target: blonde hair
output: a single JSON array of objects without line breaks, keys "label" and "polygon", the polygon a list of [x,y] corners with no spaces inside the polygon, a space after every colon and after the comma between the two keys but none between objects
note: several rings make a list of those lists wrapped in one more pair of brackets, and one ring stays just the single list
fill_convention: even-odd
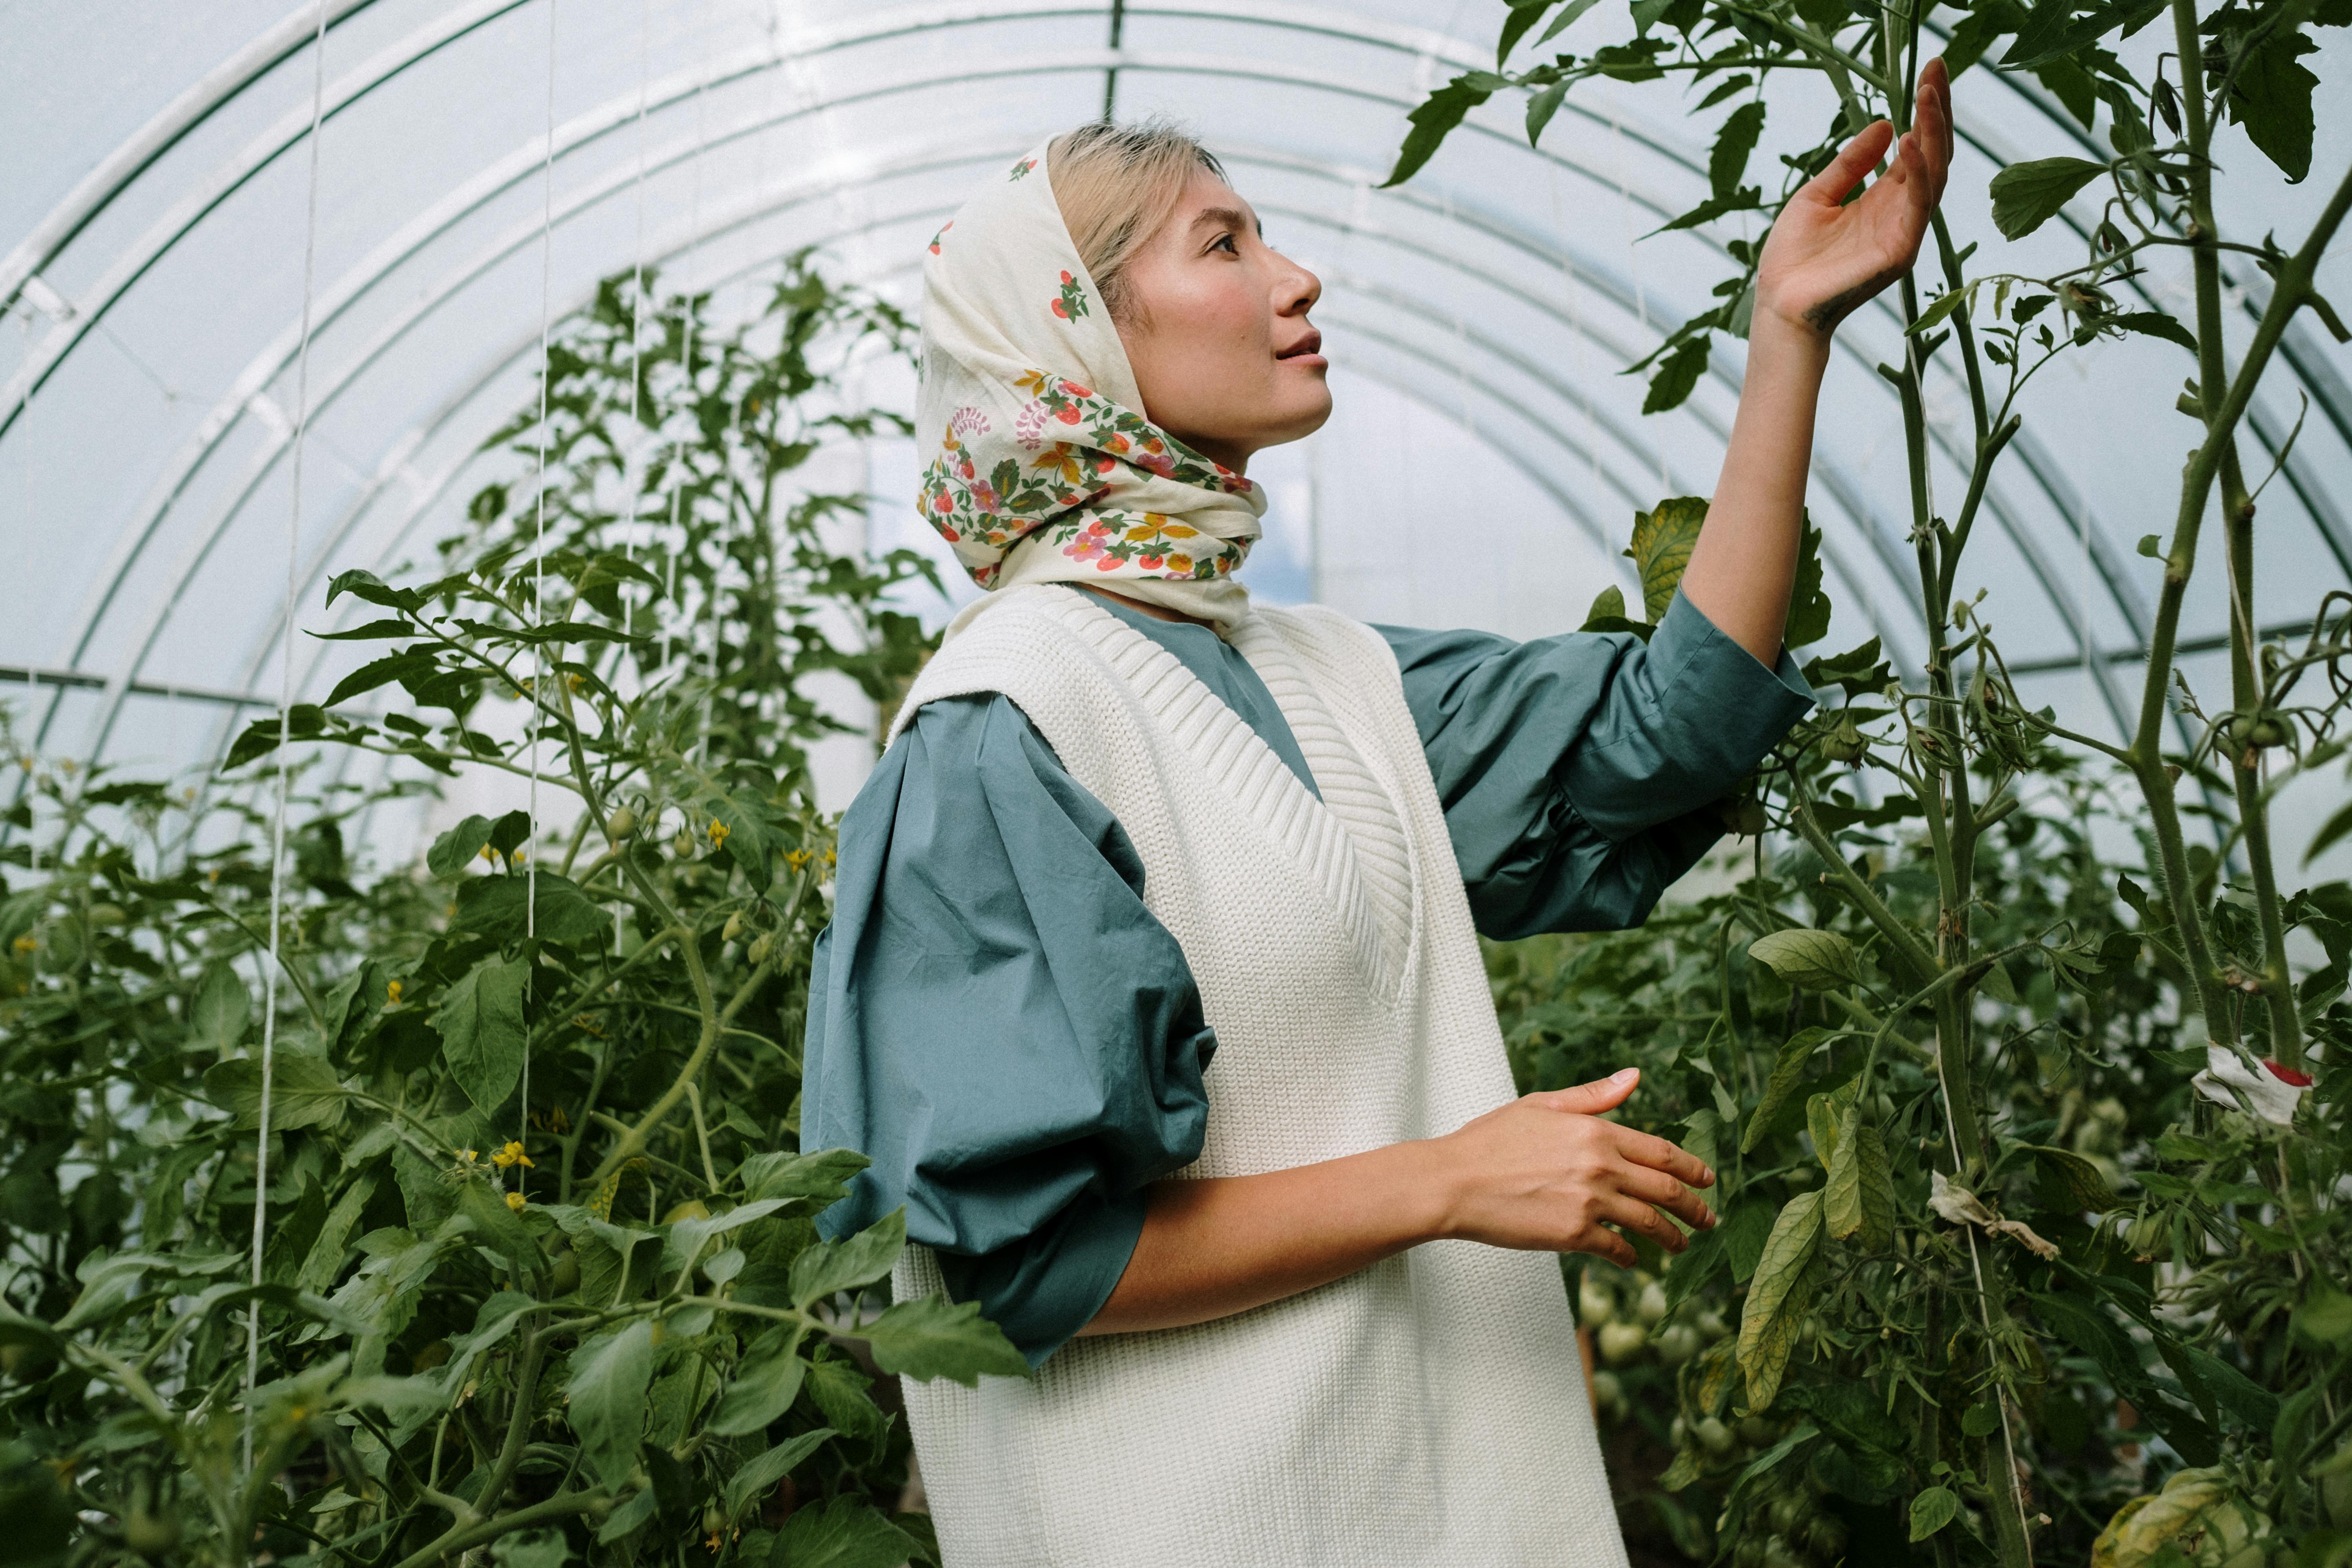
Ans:
[{"label": "blonde hair", "polygon": [[1199,141],[1171,120],[1155,116],[1130,125],[1097,121],[1061,134],[1049,144],[1048,160],[1052,191],[1071,238],[1115,322],[1144,321],[1145,314],[1127,284],[1125,271],[1131,259],[1173,215],[1194,172],[1203,170],[1224,181],[1223,166]]}]

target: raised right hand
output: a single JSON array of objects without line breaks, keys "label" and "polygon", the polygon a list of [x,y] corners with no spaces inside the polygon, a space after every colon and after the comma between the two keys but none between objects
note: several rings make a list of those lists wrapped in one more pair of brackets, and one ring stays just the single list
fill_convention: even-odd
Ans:
[{"label": "raised right hand", "polygon": [[1670,1212],[1696,1229],[1713,1226],[1716,1215],[1693,1189],[1711,1186],[1716,1176],[1703,1163],[1666,1140],[1601,1120],[1600,1114],[1624,1102],[1639,1084],[1639,1068],[1625,1068],[1607,1079],[1519,1098],[1433,1142],[1442,1152],[1452,1188],[1443,1234],[1515,1249],[1588,1252],[1628,1268],[1635,1262],[1635,1249],[1612,1226],[1650,1237],[1672,1254],[1685,1250],[1688,1239],[1665,1216]]}]

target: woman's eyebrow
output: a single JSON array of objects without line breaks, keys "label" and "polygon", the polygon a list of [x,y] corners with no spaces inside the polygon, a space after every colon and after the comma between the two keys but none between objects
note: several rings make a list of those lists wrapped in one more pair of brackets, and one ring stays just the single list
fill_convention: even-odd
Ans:
[{"label": "woman's eyebrow", "polygon": [[[1243,212],[1234,207],[1216,206],[1202,209],[1192,221],[1187,232],[1194,231],[1208,224],[1246,229],[1252,226]],[[1255,226],[1259,237],[1263,237],[1262,219]]]}]

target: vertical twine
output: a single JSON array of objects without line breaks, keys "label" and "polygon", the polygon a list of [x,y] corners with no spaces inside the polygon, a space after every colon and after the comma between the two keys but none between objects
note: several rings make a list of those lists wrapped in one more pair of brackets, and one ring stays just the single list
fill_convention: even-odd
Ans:
[{"label": "vertical twine", "polygon": [[[262,1283],[268,1202],[269,1136],[274,1089],[274,1054],[285,881],[286,818],[290,774],[290,719],[298,567],[315,279],[316,236],[327,15],[326,0],[318,0],[313,44],[314,68],[312,115],[310,128],[303,281],[290,475],[291,499],[288,515],[287,565],[283,603],[278,760],[273,816],[268,962],[264,968],[263,1041],[256,1149],[256,1186],[250,1250],[250,1284],[257,1291]],[[254,1395],[258,1375],[259,1303],[257,1298],[247,1304],[241,1465],[250,1473],[254,1448]]]},{"label": "vertical twine", "polygon": [[[551,287],[551,171],[555,141],[556,0],[548,0],[547,54],[545,81],[545,142],[542,169],[542,242],[539,435],[532,563],[534,629],[543,626],[543,540],[547,497],[547,461],[550,440],[549,347]],[[540,754],[548,668],[543,640],[533,639],[532,699],[529,738],[530,769],[526,869],[526,942],[535,942],[536,870],[538,867]],[[526,1029],[520,1080],[517,1142],[527,1142],[530,1097],[530,1035]],[[524,1189],[528,1166],[520,1161],[512,1167],[517,1194]],[[526,959],[525,993],[529,1003],[532,971]]]}]

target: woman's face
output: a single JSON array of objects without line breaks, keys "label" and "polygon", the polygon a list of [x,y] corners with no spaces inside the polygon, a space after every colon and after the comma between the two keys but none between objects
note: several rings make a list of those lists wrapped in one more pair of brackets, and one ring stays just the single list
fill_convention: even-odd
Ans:
[{"label": "woman's face", "polygon": [[1129,260],[1127,279],[1136,320],[1118,328],[1150,419],[1204,455],[1240,473],[1255,449],[1302,438],[1328,420],[1332,405],[1319,338],[1307,314],[1320,295],[1319,279],[1264,243],[1255,212],[1229,186],[1204,170],[1197,170],[1171,221]]}]

